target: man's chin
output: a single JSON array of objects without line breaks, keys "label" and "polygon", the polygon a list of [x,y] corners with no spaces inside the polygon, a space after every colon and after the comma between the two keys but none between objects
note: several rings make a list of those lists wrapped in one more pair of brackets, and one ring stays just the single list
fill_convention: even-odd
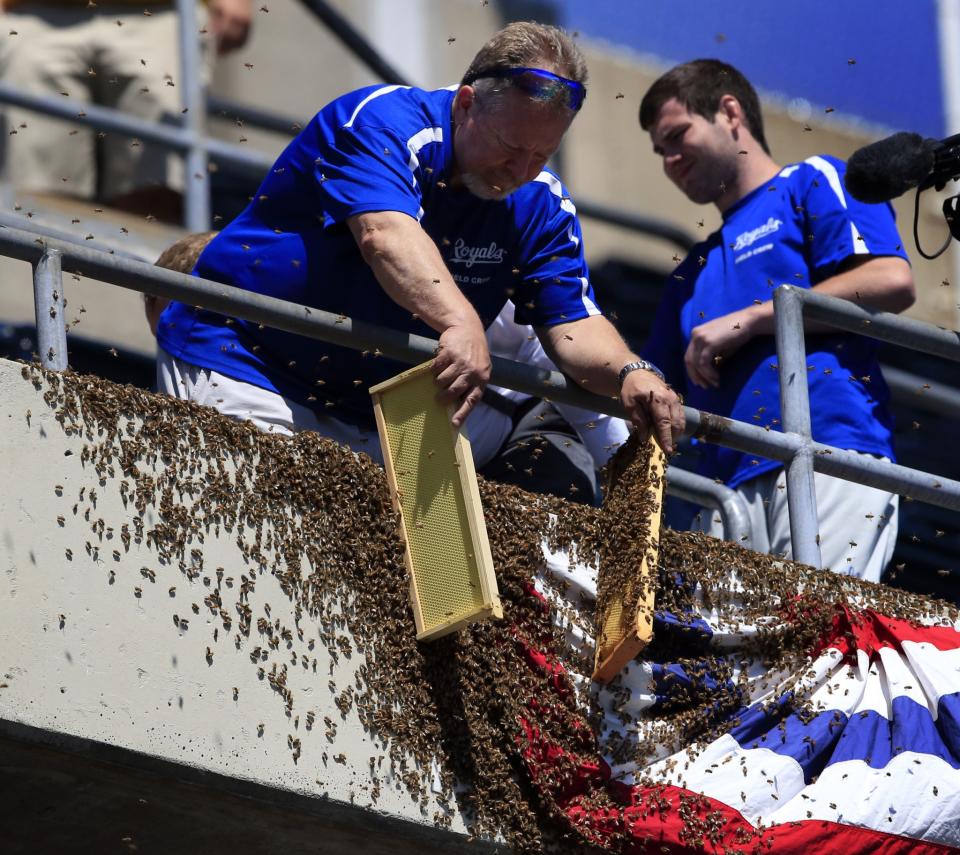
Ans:
[{"label": "man's chin", "polygon": [[516,186],[503,186],[489,182],[475,174],[463,173],[462,178],[463,184],[471,194],[483,200],[492,201],[502,201],[518,189]]},{"label": "man's chin", "polygon": [[702,186],[692,185],[683,186],[678,185],[686,197],[692,202],[699,205],[714,204],[721,195],[721,192],[718,187],[711,187],[707,188]]}]

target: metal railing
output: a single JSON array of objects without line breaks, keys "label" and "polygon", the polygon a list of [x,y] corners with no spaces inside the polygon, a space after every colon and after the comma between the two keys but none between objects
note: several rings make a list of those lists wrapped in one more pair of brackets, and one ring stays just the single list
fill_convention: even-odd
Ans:
[{"label": "metal railing", "polygon": [[755,540],[747,502],[741,494],[723,484],[706,477],[675,466],[668,466],[666,472],[666,493],[717,512],[722,523],[723,539],[750,548]]},{"label": "metal railing", "polygon": [[[784,285],[774,293],[784,433],[686,408],[687,435],[786,463],[794,558],[819,567],[819,548],[816,542],[816,512],[812,473],[816,471],[960,511],[960,482],[815,442],[810,438],[802,316],[804,310],[816,320],[960,361],[959,335],[916,321],[861,308],[843,300]],[[63,241],[39,240],[31,233],[7,227],[0,230],[0,253],[33,264],[39,353],[44,367],[62,371],[67,365],[63,310],[62,269],[118,286],[149,293],[354,349],[379,349],[387,357],[413,364],[433,357],[437,344],[435,340],[386,328],[184,274]],[[492,384],[621,417],[626,415],[618,402],[569,384],[562,374],[493,356]],[[720,504],[730,516],[729,531],[737,535],[739,510],[719,493],[706,504]]]},{"label": "metal railing", "polygon": [[[953,493],[956,482],[943,482],[927,474],[889,464],[872,457],[834,449],[827,450],[812,442],[804,328],[804,317],[847,331],[960,362],[960,334],[911,319],[862,307],[851,302],[792,286],[781,286],[774,293],[775,324],[783,429],[797,439],[786,464],[786,482],[793,553],[797,560],[819,567],[821,563],[813,472],[819,471],[890,491],[903,493],[951,508],[960,507],[951,499],[931,501],[929,494]],[[909,484],[918,492],[908,493],[902,488]],[[889,476],[896,471],[898,477],[893,481]]]},{"label": "metal railing", "polygon": [[[22,216],[0,212],[0,248],[4,234],[12,237],[16,248],[8,253],[12,257],[31,262],[34,268],[34,292],[38,355],[43,366],[52,370],[65,370],[68,366],[62,278],[62,262],[65,246],[90,250],[135,263],[134,267],[124,264],[116,265],[101,257],[91,267],[103,281],[160,296],[169,296],[166,291],[147,288],[143,283],[163,271],[135,254],[113,248],[98,241],[81,241],[68,232],[41,226]],[[668,481],[666,489],[669,494],[716,510],[720,515],[725,537],[748,546],[754,538],[745,500],[733,490],[708,478],[671,466],[667,470]],[[380,347],[380,331],[374,331],[358,348]],[[178,290],[180,298],[200,306],[191,291]],[[132,276],[128,283],[110,279],[106,272],[111,270],[116,274]],[[187,275],[185,281],[191,285],[198,282],[214,284]],[[77,257],[68,252],[68,263],[75,264]],[[32,236],[33,250],[26,245],[27,236]],[[336,326],[341,327],[345,321],[338,316]],[[74,267],[73,272],[81,273],[82,264]]]}]

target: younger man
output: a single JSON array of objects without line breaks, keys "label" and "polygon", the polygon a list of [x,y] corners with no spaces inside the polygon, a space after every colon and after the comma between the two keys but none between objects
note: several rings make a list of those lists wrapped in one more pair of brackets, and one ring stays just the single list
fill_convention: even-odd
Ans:
[{"label": "younger man", "polygon": [[[889,206],[857,203],[843,188],[844,163],[824,154],[782,168],[769,155],[757,93],[738,70],[718,60],[697,60],[673,68],[651,85],[640,106],[640,124],[649,134],[667,175],[692,202],[715,205],[725,220],[720,229],[694,248],[672,275],[644,356],[660,367],[691,407],[779,430],[781,421],[774,338],[772,291],[782,283],[805,287],[889,312],[901,312],[914,302],[913,280]],[[877,344],[872,340],[806,323],[813,438],[818,442],[892,459],[892,419],[886,404],[889,395],[877,363]],[[896,541],[898,496],[819,474],[815,477],[823,565],[836,571],[878,581]],[[705,445],[701,472],[739,490],[751,507],[755,549],[791,555],[782,464],[718,446]],[[720,526],[707,522],[704,527],[717,534]]]}]

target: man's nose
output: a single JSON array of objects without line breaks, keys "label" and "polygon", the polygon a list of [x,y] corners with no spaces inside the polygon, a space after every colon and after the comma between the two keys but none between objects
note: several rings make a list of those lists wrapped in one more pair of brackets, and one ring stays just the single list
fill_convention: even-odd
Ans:
[{"label": "man's nose", "polygon": [[526,183],[536,178],[540,171],[538,160],[533,154],[517,154],[511,160],[508,166],[511,176],[518,184]]}]

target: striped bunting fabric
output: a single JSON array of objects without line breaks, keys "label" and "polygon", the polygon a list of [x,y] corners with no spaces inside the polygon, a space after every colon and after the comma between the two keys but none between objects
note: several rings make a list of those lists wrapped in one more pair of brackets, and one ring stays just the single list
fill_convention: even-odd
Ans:
[{"label": "striped bunting fabric", "polygon": [[[721,616],[699,589],[690,614],[656,613],[655,638],[683,632],[687,651],[682,664],[651,655],[638,657],[606,688],[590,683],[593,642],[589,632],[596,593],[596,569],[544,546],[545,566],[529,589],[564,631],[570,655],[558,661],[522,638],[526,659],[558,696],[574,692],[582,709],[592,708],[594,728],[577,730],[577,751],[570,750],[570,722],[560,721],[548,696],[530,700],[521,750],[531,779],[580,837],[605,850],[620,852],[745,852],[941,853],[960,849],[960,620],[940,613],[915,621],[887,617],[871,606],[868,586],[860,602],[838,603],[832,626],[792,671],[770,667],[749,643],[768,627],[782,628],[803,617],[784,609],[748,623]],[[685,742],[675,723],[693,704],[720,723],[717,735]],[[736,572],[730,574],[729,591],[737,591]],[[716,710],[702,701],[717,696]],[[550,737],[566,726],[563,739]],[[704,667],[689,667],[698,657]]]}]

